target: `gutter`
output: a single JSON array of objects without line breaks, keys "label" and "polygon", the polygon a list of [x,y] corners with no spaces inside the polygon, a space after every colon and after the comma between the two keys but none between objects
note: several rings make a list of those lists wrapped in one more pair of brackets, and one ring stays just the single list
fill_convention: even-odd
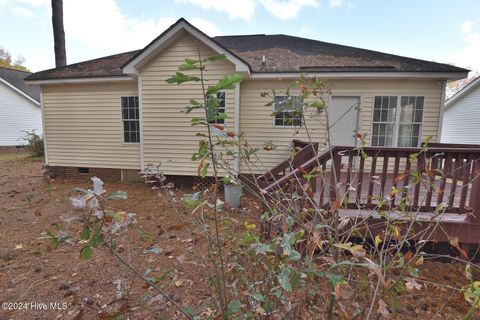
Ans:
[{"label": "gutter", "polygon": [[403,78],[414,78],[456,80],[462,79],[468,76],[468,72],[380,72],[375,72],[302,72],[281,72],[277,73],[271,72],[264,73],[260,72],[251,74],[249,78],[254,80],[259,79],[294,79],[299,78],[302,74],[304,77],[333,78],[358,78],[375,79],[394,78],[398,79]]},{"label": "gutter", "polygon": [[112,82],[123,81],[121,82],[130,81],[134,81],[137,79],[127,76],[110,76],[106,77],[96,77],[72,78],[54,79],[32,80],[25,80],[25,83],[30,84],[36,84],[40,85],[49,84],[59,84],[82,83],[91,83],[108,82]]}]

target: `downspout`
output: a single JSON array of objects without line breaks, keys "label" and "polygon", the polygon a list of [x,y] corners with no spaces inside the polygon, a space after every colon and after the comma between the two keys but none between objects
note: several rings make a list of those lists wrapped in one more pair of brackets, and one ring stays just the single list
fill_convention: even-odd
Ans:
[{"label": "downspout", "polygon": [[141,172],[145,171],[144,170],[144,144],[143,123],[142,98],[142,94],[141,75],[139,75],[137,80],[138,88],[138,97],[139,109],[140,139],[140,164]]},{"label": "downspout", "polygon": [[234,115],[234,124],[235,142],[236,140],[235,149],[235,153],[234,151],[235,156],[233,160],[233,167],[236,177],[240,172],[240,158],[239,160],[240,154],[239,140],[240,128],[240,83],[236,83],[235,88],[235,92]]},{"label": "downspout", "polygon": [[441,138],[443,122],[444,111],[445,107],[445,103],[446,87],[447,82],[446,80],[442,82],[441,87],[441,93],[440,110],[438,127],[437,132],[437,142],[441,143]]}]

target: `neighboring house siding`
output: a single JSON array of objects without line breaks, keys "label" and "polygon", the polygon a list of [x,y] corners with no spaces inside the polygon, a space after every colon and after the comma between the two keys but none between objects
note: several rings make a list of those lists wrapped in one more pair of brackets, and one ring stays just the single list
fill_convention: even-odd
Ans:
[{"label": "neighboring house siding", "polygon": [[48,156],[48,165],[53,166],[66,166],[104,168],[135,169],[140,169],[140,144],[123,144],[123,130],[121,116],[121,96],[134,96],[138,94],[137,83],[133,81],[129,82],[82,84],[50,85],[43,86],[43,100]]},{"label": "neighboring house siding", "polygon": [[[217,54],[189,35],[184,35],[157,56],[140,70],[141,88],[141,106],[143,121],[144,155],[144,165],[162,163],[161,169],[166,173],[172,175],[197,175],[197,169],[199,161],[191,161],[192,154],[198,151],[198,142],[200,138],[195,136],[197,132],[204,132],[205,126],[191,126],[191,117],[204,117],[203,111],[199,110],[194,111],[190,114],[180,113],[189,103],[190,98],[202,101],[201,86],[197,83],[185,83],[178,85],[165,83],[167,79],[178,72],[178,66],[187,58],[198,59],[198,46],[203,58]],[[234,65],[227,61],[207,64],[207,70],[205,75],[208,80],[207,85],[213,85],[224,75],[234,73]],[[227,121],[225,130],[233,131],[234,121],[234,90],[226,90],[226,113],[230,117]],[[193,71],[186,71],[187,74],[197,74]]]},{"label": "neighboring house siding", "polygon": [[445,110],[442,129],[441,142],[446,143],[455,143],[480,144],[480,131],[478,127],[480,123],[480,86],[479,86],[456,101]]},{"label": "neighboring house siding", "polygon": [[[273,106],[266,107],[265,104],[271,101],[271,97],[261,97],[262,92],[270,92],[274,88],[279,95],[287,88],[291,81],[268,81],[253,80],[242,82],[241,87],[240,126],[250,146],[256,146],[260,147],[259,158],[248,166],[242,163],[242,173],[262,173],[266,170],[273,167],[286,158],[291,154],[292,139],[309,140],[303,128],[297,135],[294,128],[273,127],[272,113]],[[424,140],[428,136],[432,136],[432,141],[436,141],[439,116],[439,110],[442,87],[440,81],[424,80],[333,80],[327,82],[327,86],[332,89],[332,96],[359,96],[361,100],[361,113],[359,119],[360,132],[365,133],[368,144],[370,145],[372,121],[372,114],[374,97],[378,95],[416,95],[425,97],[424,114],[422,134]],[[325,119],[324,115],[312,115],[310,111],[307,115],[307,125],[311,132],[311,140],[319,141],[324,147],[326,142]],[[272,151],[264,151],[262,145],[265,141],[270,141],[277,145],[277,149]],[[350,127],[344,130],[352,130]]]},{"label": "neighboring house siding", "polygon": [[30,131],[35,130],[36,134],[42,135],[42,128],[41,111],[40,107],[11,88],[7,87],[4,83],[0,82],[0,146],[12,146],[23,145],[26,143],[22,138],[25,134],[26,130]]}]

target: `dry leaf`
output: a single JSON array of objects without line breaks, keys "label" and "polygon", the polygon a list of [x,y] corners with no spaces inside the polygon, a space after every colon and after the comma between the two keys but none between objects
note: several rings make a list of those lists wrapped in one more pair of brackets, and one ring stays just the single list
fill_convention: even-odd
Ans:
[{"label": "dry leaf", "polygon": [[457,236],[450,238],[449,243],[452,246],[457,249],[464,258],[468,260],[469,259],[468,254],[465,250],[460,247],[459,240]]},{"label": "dry leaf", "polygon": [[15,248],[16,250],[23,249],[23,244],[19,244],[15,245]]},{"label": "dry leaf", "polygon": [[41,208],[37,208],[34,213],[36,216],[41,216],[42,215],[41,210]]},{"label": "dry leaf", "polygon": [[190,224],[188,223],[184,223],[182,224],[178,224],[167,227],[167,231],[178,230],[180,230],[184,228]]},{"label": "dry leaf", "polygon": [[386,303],[381,299],[378,301],[379,309],[378,307],[379,314],[380,314],[385,318],[389,319],[390,317],[390,312],[388,311],[388,307]]},{"label": "dry leaf", "polygon": [[174,282],[176,287],[180,287],[183,286],[184,282],[183,280],[177,280]]},{"label": "dry leaf", "polygon": [[407,277],[406,279],[405,277],[405,285],[407,289],[407,290],[411,290],[415,289],[420,290],[422,289],[422,285],[418,284],[414,278]]}]

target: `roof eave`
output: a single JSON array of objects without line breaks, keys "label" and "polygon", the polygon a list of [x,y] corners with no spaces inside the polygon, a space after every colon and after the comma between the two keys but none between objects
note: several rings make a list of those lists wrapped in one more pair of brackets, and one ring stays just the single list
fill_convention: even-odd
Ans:
[{"label": "roof eave", "polygon": [[26,80],[25,82],[28,84],[36,84],[40,85],[51,84],[63,84],[86,83],[90,83],[95,82],[93,83],[104,82],[118,82],[131,81],[135,81],[135,79],[127,75],[123,75],[119,76],[110,76],[88,77],[62,78],[54,79],[55,78],[40,79]]},{"label": "roof eave", "polygon": [[457,101],[461,100],[463,97],[472,91],[476,88],[480,86],[480,76],[478,76],[475,80],[470,83],[447,100],[445,102],[445,109],[449,108],[452,105]]},{"label": "roof eave", "polygon": [[21,90],[20,90],[16,87],[12,85],[7,81],[0,77],[0,82],[4,83],[5,85],[21,95],[33,103],[38,106],[40,106],[40,102],[36,100]]},{"label": "roof eave", "polygon": [[391,72],[367,71],[358,72],[358,71],[353,72],[345,71],[330,71],[326,72],[255,72],[250,75],[250,79],[292,79],[297,78],[301,75],[308,77],[313,77],[335,79],[355,78],[382,79],[388,78],[415,79],[428,79],[451,80],[455,80],[462,79],[468,76],[468,72],[404,72],[406,71],[398,72],[393,71]]}]

